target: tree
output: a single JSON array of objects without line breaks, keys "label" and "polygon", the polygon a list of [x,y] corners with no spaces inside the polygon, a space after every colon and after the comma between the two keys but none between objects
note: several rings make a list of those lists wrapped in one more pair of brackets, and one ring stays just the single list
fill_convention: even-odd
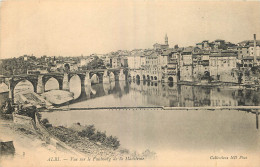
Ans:
[{"label": "tree", "polygon": [[106,68],[102,59],[101,59],[96,56],[94,58],[94,60],[93,60],[87,64],[87,68],[88,70],[99,69],[106,69]]}]

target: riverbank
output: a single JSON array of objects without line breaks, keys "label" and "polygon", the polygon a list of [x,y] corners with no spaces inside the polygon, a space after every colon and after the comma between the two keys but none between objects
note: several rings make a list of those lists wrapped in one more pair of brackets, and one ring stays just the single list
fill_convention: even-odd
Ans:
[{"label": "riverbank", "polygon": [[[140,154],[133,152],[132,153],[127,149],[114,147],[114,143],[109,144],[105,144],[105,140],[112,140],[116,138],[112,137],[113,136],[108,137],[104,137],[103,135],[103,142],[98,139],[98,134],[100,134],[99,138],[100,137],[101,137],[102,132],[97,131],[97,133],[93,133],[91,137],[85,137],[81,135],[86,127],[87,126],[82,126],[78,124],[74,124],[73,126],[68,128],[63,126],[51,126],[47,127],[47,129],[50,133],[69,146],[78,151],[82,153],[88,157],[94,157],[100,159],[118,159],[121,157],[127,157],[131,159],[138,159],[142,160],[149,159],[155,159],[156,157],[156,153],[149,151],[151,150],[146,150]],[[85,133],[90,133],[90,131],[89,131]],[[119,140],[118,143],[119,145]]]},{"label": "riverbank", "polygon": [[12,156],[0,156],[0,166],[20,166],[26,162],[27,166],[38,166],[40,161],[41,162],[46,162],[48,158],[57,155],[65,157],[69,157],[73,155],[69,153],[65,153],[59,150],[58,149],[42,140],[40,136],[36,131],[32,130],[30,130],[20,125],[13,123],[12,119],[6,119],[0,118],[0,141],[13,141],[14,146],[15,150],[15,154]]},{"label": "riverbank", "polygon": [[[127,149],[117,149],[108,147],[99,142],[92,141],[88,138],[78,134],[85,127],[78,125],[77,127],[69,128],[64,127],[60,126],[53,126],[50,124],[43,124],[42,122],[38,122],[38,116],[36,116],[36,122],[34,126],[25,123],[19,124],[22,122],[14,119],[26,119],[21,117],[28,117],[26,118],[31,119],[30,117],[17,115],[13,115],[14,122],[11,117],[4,117],[7,119],[1,119],[1,127],[0,125],[1,138],[0,136],[1,141],[13,141],[15,149],[15,153],[14,157],[1,159],[1,164],[16,164],[17,162],[32,161],[35,163],[38,161],[42,162],[43,164],[50,160],[54,157],[61,157],[65,159],[71,159],[71,157],[90,158],[94,161],[96,160],[113,159],[119,159],[123,157],[133,160],[143,160],[148,159],[155,158],[155,153],[151,152],[147,150],[141,154],[134,153],[130,153]],[[34,166],[37,164],[30,164],[27,166]]]}]

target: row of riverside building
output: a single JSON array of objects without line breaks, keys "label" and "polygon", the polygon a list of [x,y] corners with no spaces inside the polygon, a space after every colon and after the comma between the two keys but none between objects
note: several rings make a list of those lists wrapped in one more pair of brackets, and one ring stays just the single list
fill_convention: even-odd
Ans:
[{"label": "row of riverside building", "polygon": [[173,49],[169,47],[167,34],[165,37],[165,44],[154,44],[152,49],[144,49],[134,50],[127,56],[129,73],[132,80],[143,80],[169,82],[208,82],[208,81],[241,83],[241,76],[243,76],[243,70],[253,68],[251,67],[260,65],[260,40],[256,40],[256,36],[254,33],[254,40],[249,40],[243,41],[237,44],[233,44],[224,40],[216,40],[212,42],[205,40],[195,46],[180,48],[176,44]]}]

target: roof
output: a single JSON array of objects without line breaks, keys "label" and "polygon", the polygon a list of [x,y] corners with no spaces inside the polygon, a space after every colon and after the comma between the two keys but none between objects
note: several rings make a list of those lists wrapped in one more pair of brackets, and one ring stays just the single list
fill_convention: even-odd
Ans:
[{"label": "roof", "polygon": [[[254,47],[254,43],[250,43],[249,46],[250,47]],[[256,43],[256,46],[260,46],[260,42],[259,44],[257,43]]]},{"label": "roof", "polygon": [[194,48],[190,46],[191,47],[188,47],[184,48],[183,52],[192,52]]},{"label": "roof", "polygon": [[162,55],[168,55],[172,53],[174,51],[172,49],[168,49],[164,51],[163,51]]},{"label": "roof", "polygon": [[237,57],[237,53],[236,52],[226,51],[225,52],[221,52],[215,53],[210,54],[210,57]]},{"label": "roof", "polygon": [[130,56],[143,56],[143,52],[134,52],[133,54],[132,52]]},{"label": "roof", "polygon": [[[253,60],[254,58],[254,56],[247,56],[243,57],[243,60]],[[260,56],[255,57],[258,59],[256,60],[260,60]]]},{"label": "roof", "polygon": [[157,59],[158,55],[156,52],[153,52],[149,55],[147,55],[148,59],[150,57],[156,57]]},{"label": "roof", "polygon": [[217,42],[222,42],[226,40],[218,39],[214,41]]},{"label": "roof", "polygon": [[[248,45],[250,43],[254,43],[254,40],[245,40],[243,41],[238,43],[238,44],[243,45]],[[260,40],[256,40],[256,43],[260,45]]]}]

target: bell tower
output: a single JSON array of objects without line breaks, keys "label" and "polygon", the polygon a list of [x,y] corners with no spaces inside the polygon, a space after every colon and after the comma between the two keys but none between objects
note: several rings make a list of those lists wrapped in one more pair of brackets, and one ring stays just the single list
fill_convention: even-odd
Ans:
[{"label": "bell tower", "polygon": [[165,38],[165,45],[168,45],[168,37],[166,33]]}]

